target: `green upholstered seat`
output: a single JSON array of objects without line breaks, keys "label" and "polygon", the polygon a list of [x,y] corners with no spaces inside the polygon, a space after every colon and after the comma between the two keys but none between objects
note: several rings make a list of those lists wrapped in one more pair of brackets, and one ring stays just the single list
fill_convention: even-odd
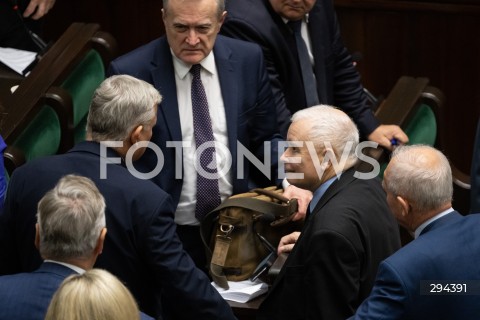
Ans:
[{"label": "green upholstered seat", "polygon": [[437,135],[437,124],[436,117],[432,109],[427,104],[422,104],[412,118],[405,127],[404,130],[409,138],[409,144],[424,144],[432,146],[435,146]]},{"label": "green upholstered seat", "polygon": [[17,138],[12,145],[24,152],[26,162],[38,157],[56,154],[59,148],[61,136],[61,132],[59,119],[55,111],[49,105],[44,105],[36,116],[32,120]]},{"label": "green upholstered seat", "polygon": [[69,92],[72,97],[73,103],[73,124],[75,129],[74,136],[74,142],[76,143],[85,139],[85,128],[86,120],[92,96],[95,90],[105,78],[105,68],[100,54],[96,50],[91,49],[70,74],[67,79],[63,82],[62,87]]},{"label": "green upholstered seat", "polygon": [[[432,146],[436,146],[437,130],[437,119],[431,107],[426,104],[421,104],[413,116],[407,124],[403,129],[409,138],[409,145],[419,144],[423,144]],[[379,177],[383,179],[383,173],[389,163],[381,163]]]}]

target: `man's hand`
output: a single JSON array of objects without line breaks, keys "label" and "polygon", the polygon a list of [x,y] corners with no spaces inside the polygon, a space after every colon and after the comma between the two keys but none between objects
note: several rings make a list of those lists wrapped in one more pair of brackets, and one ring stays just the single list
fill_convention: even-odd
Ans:
[{"label": "man's hand", "polygon": [[[408,137],[399,126],[395,125],[380,125],[368,136],[368,140],[375,142],[389,150],[392,151],[395,145],[407,144],[409,140]],[[391,142],[394,141],[394,143]]]},{"label": "man's hand", "polygon": [[277,249],[277,254],[279,255],[282,253],[287,253],[291,252],[293,248],[301,233],[299,232],[294,232],[281,238]]},{"label": "man's hand", "polygon": [[[50,9],[54,6],[55,2],[55,0],[31,0],[28,6],[25,10],[23,14],[23,17],[29,17],[35,20],[37,20],[47,14]],[[34,13],[36,13],[32,16],[30,16]]]},{"label": "man's hand", "polygon": [[292,185],[289,185],[284,191],[283,196],[289,199],[296,198],[298,202],[298,209],[297,213],[293,216],[292,220],[294,221],[301,220],[305,219],[307,209],[310,202],[313,196],[311,191],[299,188]]}]

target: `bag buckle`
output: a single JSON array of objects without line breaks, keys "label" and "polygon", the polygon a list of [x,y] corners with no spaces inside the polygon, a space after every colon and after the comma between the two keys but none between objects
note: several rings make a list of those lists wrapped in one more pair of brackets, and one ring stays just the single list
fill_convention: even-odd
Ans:
[{"label": "bag buckle", "polygon": [[221,232],[224,233],[223,237],[228,237],[229,234],[233,231],[234,227],[234,226],[230,224],[228,225],[220,224],[220,226],[219,227]]}]

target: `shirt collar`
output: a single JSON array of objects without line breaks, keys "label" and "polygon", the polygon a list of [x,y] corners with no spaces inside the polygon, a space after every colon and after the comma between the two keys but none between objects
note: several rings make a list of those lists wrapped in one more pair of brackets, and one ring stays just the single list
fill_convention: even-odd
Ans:
[{"label": "shirt collar", "polygon": [[[311,212],[313,212],[313,210],[318,203],[329,187],[336,179],[337,181],[337,176],[333,176],[333,177],[329,179],[322,184],[320,186],[313,194],[313,195],[312,199],[309,205],[310,211]],[[339,179],[341,175],[342,174],[338,175],[338,179]]]},{"label": "shirt collar", "polygon": [[48,260],[44,260],[44,262],[54,263],[62,265],[73,270],[79,274],[81,274],[85,273],[86,270],[83,269],[79,267],[68,263],[56,261],[54,260],[50,260],[46,259]]},{"label": "shirt collar", "polygon": [[[302,22],[304,22],[308,24],[309,20],[309,14],[307,13],[302,20]],[[291,20],[289,20],[283,17],[281,17],[282,21],[286,24]]]},{"label": "shirt collar", "polygon": [[[192,65],[184,63],[184,62],[177,57],[175,55],[171,49],[171,53],[173,58],[173,63],[175,72],[178,78],[183,80],[189,72]],[[215,61],[213,51],[213,49],[200,63],[204,69],[210,73],[211,75],[215,74]]]},{"label": "shirt collar", "polygon": [[452,208],[450,208],[436,215],[429,219],[424,222],[418,227],[417,228],[414,233],[414,239],[418,238],[419,236],[425,228],[427,226],[434,221],[450,213],[455,210]]}]

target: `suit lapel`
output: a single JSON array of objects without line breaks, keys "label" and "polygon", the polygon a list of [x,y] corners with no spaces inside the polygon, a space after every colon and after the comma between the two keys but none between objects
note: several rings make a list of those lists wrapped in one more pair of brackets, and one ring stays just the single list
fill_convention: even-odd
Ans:
[{"label": "suit lapel", "polygon": [[327,204],[334,196],[344,188],[351,183],[357,179],[354,176],[355,170],[356,169],[352,168],[342,173],[341,177],[332,183],[315,207],[312,212],[310,219],[321,210],[321,208]]},{"label": "suit lapel", "polygon": [[[353,177],[355,170],[352,168],[342,173],[341,179],[334,182],[330,186],[322,197],[319,202],[312,211],[309,220],[313,219],[313,216],[319,212],[320,210],[326,203],[346,186],[357,179]],[[279,286],[285,273],[286,268],[285,267],[288,263],[288,258],[281,270],[274,283],[269,291],[273,292],[277,286]],[[301,241],[302,236],[304,235],[306,230],[312,223],[306,223],[297,242]],[[290,254],[291,256],[296,250],[295,246]]]},{"label": "suit lapel", "polygon": [[232,154],[232,169],[236,168],[236,153],[238,114],[238,104],[241,100],[238,96],[238,86],[237,82],[240,81],[235,70],[236,61],[231,58],[232,54],[231,49],[224,44],[222,36],[218,35],[217,39],[213,50],[220,84],[221,90],[225,111],[227,125],[227,129],[229,148]]},{"label": "suit lapel", "polygon": [[172,141],[181,141],[182,137],[179,112],[178,108],[176,88],[175,75],[170,48],[164,36],[160,41],[153,56],[154,57],[152,63],[154,66],[151,71],[151,78],[152,76],[154,86],[159,90],[163,97],[162,103],[159,105],[158,115],[165,118],[164,122],[168,128],[170,135]]}]

